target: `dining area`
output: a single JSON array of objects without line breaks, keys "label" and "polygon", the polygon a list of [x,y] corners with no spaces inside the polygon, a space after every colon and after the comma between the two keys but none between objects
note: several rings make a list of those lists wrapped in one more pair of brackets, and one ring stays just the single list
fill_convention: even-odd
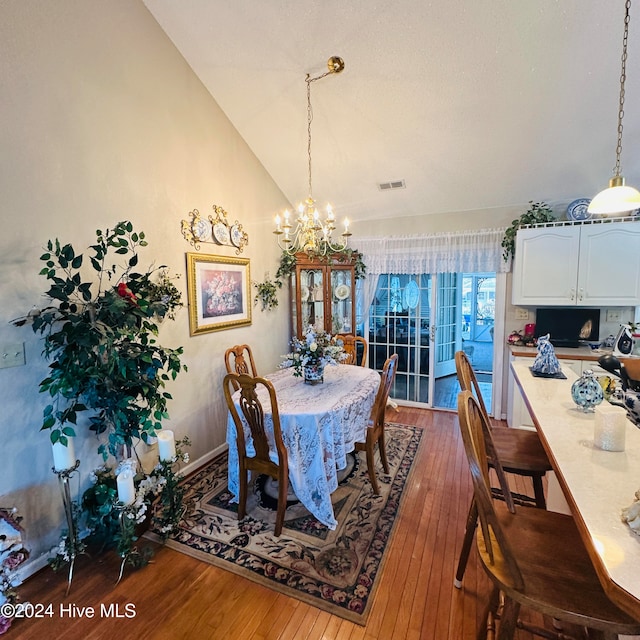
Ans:
[{"label": "dining area", "polygon": [[277,511],[274,534],[281,535],[288,505],[299,503],[323,525],[333,531],[337,525],[332,498],[347,468],[353,465],[353,456],[362,450],[372,493],[379,494],[380,473],[389,473],[385,443],[384,416],[397,365],[397,355],[390,355],[381,373],[366,367],[366,344],[363,350],[360,339],[348,334],[332,337],[311,327],[301,339],[293,338],[293,351],[278,370],[260,376],[250,346],[245,344],[231,346],[225,353],[226,375],[222,384],[228,412],[226,439],[228,447],[228,490],[238,504],[238,519],[245,517],[252,487],[260,474],[268,476],[277,497]]},{"label": "dining area", "polygon": [[[473,495],[454,582],[457,589],[464,589],[465,568],[474,545],[481,565],[492,585],[478,629],[478,638],[518,638],[520,631],[547,638],[640,638],[640,537],[629,521],[637,515],[640,484],[640,432],[621,408],[607,405],[584,408],[576,393],[581,378],[569,369],[556,376],[539,376],[528,363],[511,361],[511,372],[532,419],[534,429],[502,427],[489,418],[465,353],[456,353],[456,367],[461,389],[458,398],[458,421],[473,485]],[[513,478],[529,476],[529,486],[541,488],[544,479],[544,501],[538,495],[524,496],[513,490]],[[529,611],[538,613],[546,624],[531,624]]]}]

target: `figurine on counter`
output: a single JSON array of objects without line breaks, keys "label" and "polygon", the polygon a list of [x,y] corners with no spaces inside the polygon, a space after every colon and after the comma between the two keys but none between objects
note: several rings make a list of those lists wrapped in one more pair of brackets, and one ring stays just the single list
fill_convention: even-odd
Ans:
[{"label": "figurine on counter", "polygon": [[558,374],[561,370],[559,362],[555,354],[555,350],[550,340],[550,333],[543,336],[539,336],[537,343],[537,355],[531,368],[533,372],[549,375]]}]

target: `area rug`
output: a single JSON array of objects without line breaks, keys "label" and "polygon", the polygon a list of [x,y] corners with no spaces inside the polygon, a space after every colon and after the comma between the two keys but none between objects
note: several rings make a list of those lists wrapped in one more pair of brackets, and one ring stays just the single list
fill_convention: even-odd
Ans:
[{"label": "area rug", "polygon": [[364,452],[350,456],[350,463],[332,499],[338,526],[334,532],[320,523],[290,494],[281,537],[273,536],[277,489],[263,476],[258,478],[248,504],[247,516],[239,523],[237,517],[237,505],[230,503],[231,496],[227,488],[227,454],[223,454],[192,474],[184,480],[187,511],[179,532],[166,542],[169,547],[247,578],[359,624],[365,624],[404,493],[422,436],[422,429],[388,422],[386,428],[387,456],[391,474],[385,474],[376,453],[377,474],[381,495],[373,494],[368,478]]}]

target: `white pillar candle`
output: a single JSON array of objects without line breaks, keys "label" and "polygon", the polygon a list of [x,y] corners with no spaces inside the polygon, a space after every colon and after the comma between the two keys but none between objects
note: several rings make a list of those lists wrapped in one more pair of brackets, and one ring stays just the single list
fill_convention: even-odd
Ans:
[{"label": "white pillar candle", "polygon": [[133,475],[130,470],[126,469],[118,474],[117,479],[117,488],[119,501],[126,505],[132,504],[135,499],[135,491]]},{"label": "white pillar candle", "polygon": [[55,471],[60,472],[73,468],[76,463],[74,448],[73,438],[67,438],[67,446],[64,445],[59,442],[53,443],[52,447]]},{"label": "white pillar candle", "polygon": [[172,461],[176,454],[174,435],[173,431],[169,430],[163,430],[157,433],[159,459],[162,461]]},{"label": "white pillar candle", "polygon": [[598,448],[609,451],[624,451],[625,447],[625,436],[628,420],[626,411],[623,407],[615,406],[605,402],[595,407],[594,445]]}]

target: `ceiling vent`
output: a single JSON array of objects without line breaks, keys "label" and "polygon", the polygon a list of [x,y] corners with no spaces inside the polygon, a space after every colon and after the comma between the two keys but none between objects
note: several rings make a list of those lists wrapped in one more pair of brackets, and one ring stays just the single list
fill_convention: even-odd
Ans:
[{"label": "ceiling vent", "polygon": [[380,183],[378,185],[379,190],[383,191],[387,190],[404,189],[406,186],[404,180],[397,180],[393,181]]}]

